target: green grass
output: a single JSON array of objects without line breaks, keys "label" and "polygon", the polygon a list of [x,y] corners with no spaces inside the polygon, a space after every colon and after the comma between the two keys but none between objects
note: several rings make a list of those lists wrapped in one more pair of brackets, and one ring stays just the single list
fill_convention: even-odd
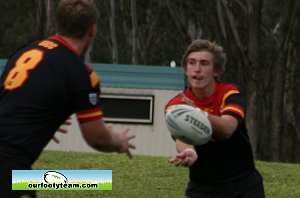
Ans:
[{"label": "green grass", "polygon": [[[183,167],[176,167],[168,162],[168,157],[135,156],[132,160],[123,155],[118,154],[90,153],[60,152],[56,151],[44,151],[37,162],[34,164],[33,169],[54,170],[72,170],[76,169],[83,170],[112,170],[113,174],[112,185],[112,191],[37,191],[38,198],[58,197],[62,198],[67,197],[84,197],[93,198],[91,197],[134,198],[145,197],[180,198],[184,197],[184,193],[188,178],[188,169]],[[295,198],[300,197],[300,164],[275,163],[258,161],[256,163],[258,169],[264,177],[264,183],[267,198]]]},{"label": "green grass", "polygon": [[267,197],[270,198],[300,198],[300,164],[279,163],[271,162],[267,162],[257,161],[256,164],[257,168],[263,176],[264,180],[264,184],[266,192]]}]

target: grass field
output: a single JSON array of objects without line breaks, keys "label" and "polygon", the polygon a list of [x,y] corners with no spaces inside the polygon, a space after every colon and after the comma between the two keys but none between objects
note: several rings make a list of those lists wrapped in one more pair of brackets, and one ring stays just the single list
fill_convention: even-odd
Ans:
[{"label": "grass field", "polygon": [[[113,179],[112,181],[113,191],[36,191],[39,198],[57,197],[62,198],[72,197],[76,198],[81,197],[90,197],[135,198],[144,198],[161,197],[180,198],[184,197],[184,192],[188,178],[188,169],[183,167],[176,167],[168,163],[169,158],[165,157],[135,156],[131,160],[124,155],[114,154],[92,153],[58,152],[59,151],[44,151],[38,161],[34,164],[33,169],[52,170],[75,170],[73,169],[87,170],[91,169],[98,170],[113,170]],[[300,198],[300,164],[275,163],[258,161],[256,163],[258,170],[263,174],[266,194],[267,198]]]}]

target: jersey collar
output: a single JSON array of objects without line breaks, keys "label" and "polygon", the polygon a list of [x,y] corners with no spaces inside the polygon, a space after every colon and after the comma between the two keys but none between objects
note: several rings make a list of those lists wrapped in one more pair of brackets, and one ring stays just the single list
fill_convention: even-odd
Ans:
[{"label": "jersey collar", "polygon": [[58,36],[55,35],[48,38],[49,39],[54,40],[59,42],[68,48],[72,51],[79,56],[78,52],[75,50],[76,49],[72,47],[67,41],[62,38]]},{"label": "jersey collar", "polygon": [[214,89],[215,89],[212,95],[204,99],[199,99],[201,98],[196,97],[192,91],[191,87],[188,87],[185,92],[186,96],[191,99],[196,103],[196,106],[202,104],[207,104],[211,103],[214,99],[216,95],[216,92],[218,84],[217,82],[216,85]]}]

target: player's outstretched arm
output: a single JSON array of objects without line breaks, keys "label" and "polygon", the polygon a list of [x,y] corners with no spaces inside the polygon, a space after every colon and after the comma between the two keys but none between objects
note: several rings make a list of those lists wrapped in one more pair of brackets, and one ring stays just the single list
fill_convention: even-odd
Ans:
[{"label": "player's outstretched arm", "polygon": [[190,145],[187,144],[180,141],[181,140],[176,140],[176,148],[178,152],[178,154],[174,156],[174,157],[169,160],[170,163],[172,163],[177,166],[190,166],[196,162],[198,156],[197,155],[196,150],[195,152],[194,146]]},{"label": "player's outstretched arm", "polygon": [[120,132],[117,132],[113,131],[112,127],[107,127],[103,121],[102,119],[92,121],[79,124],[84,138],[88,145],[95,149],[99,151],[108,152],[112,152],[125,153],[131,158],[132,156],[130,150],[131,149],[135,149],[135,146],[129,142],[131,140],[135,138],[135,135],[129,134],[129,129],[126,129]]}]

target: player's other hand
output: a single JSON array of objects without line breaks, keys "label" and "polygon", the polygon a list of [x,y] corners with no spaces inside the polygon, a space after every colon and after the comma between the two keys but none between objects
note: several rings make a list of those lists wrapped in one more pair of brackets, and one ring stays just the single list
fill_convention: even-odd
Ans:
[{"label": "player's other hand", "polygon": [[113,132],[111,126],[108,126],[108,128],[114,135],[116,139],[117,143],[119,146],[117,150],[117,152],[122,153],[126,153],[130,159],[131,157],[132,159],[132,153],[131,155],[130,149],[134,149],[136,148],[135,145],[131,144],[132,143],[128,142],[135,138],[135,135],[131,134],[129,134],[129,130],[128,128],[121,132]]},{"label": "player's other hand", "polygon": [[[70,126],[71,124],[71,117],[70,117],[57,129],[57,133],[58,132],[65,134],[68,132],[68,131],[66,127],[66,126]],[[58,138],[54,135],[52,138],[52,139],[55,143],[59,144],[59,142],[60,142]]]},{"label": "player's other hand", "polygon": [[172,163],[177,166],[183,166],[187,167],[193,165],[197,159],[197,155],[195,151],[191,149],[185,149],[185,150],[181,152],[169,160],[170,163]]}]

